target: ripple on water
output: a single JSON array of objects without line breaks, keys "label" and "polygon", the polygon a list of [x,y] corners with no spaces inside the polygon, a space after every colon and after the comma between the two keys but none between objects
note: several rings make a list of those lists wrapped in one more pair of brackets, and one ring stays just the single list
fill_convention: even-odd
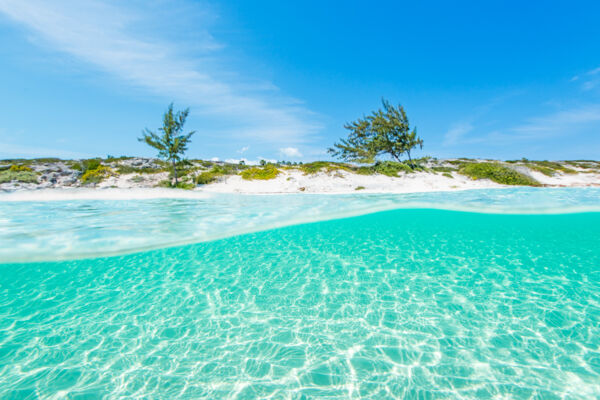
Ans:
[{"label": "ripple on water", "polygon": [[360,217],[295,226],[211,242],[107,258],[45,263],[0,265],[0,398],[92,398],[113,397],[159,398],[363,398],[594,398],[600,396],[600,242],[600,214],[544,215],[499,215],[427,210],[396,210]]}]

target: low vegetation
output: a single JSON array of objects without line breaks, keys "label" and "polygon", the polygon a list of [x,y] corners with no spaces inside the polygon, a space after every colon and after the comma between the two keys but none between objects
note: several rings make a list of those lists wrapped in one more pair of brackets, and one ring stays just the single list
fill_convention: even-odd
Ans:
[{"label": "low vegetation", "polygon": [[129,165],[117,165],[116,171],[120,174],[129,174],[133,173],[140,174],[151,174],[163,172],[169,169],[165,168],[158,168],[142,167],[142,168]]},{"label": "low vegetation", "polygon": [[240,174],[244,180],[268,180],[276,178],[280,173],[276,166],[272,164],[268,164],[263,167],[253,167],[243,170]]},{"label": "low vegetation", "polygon": [[38,176],[32,169],[27,166],[23,165],[13,165],[1,171],[0,172],[0,183],[18,182],[25,183],[38,183]]},{"label": "low vegetation", "polygon": [[415,147],[423,148],[423,140],[417,135],[416,126],[411,129],[407,115],[402,105],[394,106],[383,98],[381,108],[372,112],[367,116],[346,124],[344,128],[349,131],[347,138],[343,138],[328,150],[330,154],[343,160],[364,163],[371,163],[381,156],[387,156],[401,163],[401,157],[405,154],[408,159],[408,164],[411,168],[415,165],[411,157],[411,152]]},{"label": "low vegetation", "polygon": [[101,164],[92,169],[87,169],[85,173],[81,177],[82,183],[86,184],[95,183],[99,183],[110,176],[116,176],[115,172],[109,167]]},{"label": "low vegetation", "polygon": [[540,186],[540,183],[530,177],[501,164],[496,162],[474,162],[472,163],[466,163],[460,168],[458,172],[473,179],[489,179],[496,183],[508,185]]},{"label": "low vegetation", "polygon": [[224,164],[220,165],[211,163],[212,167],[210,170],[202,172],[196,176],[195,180],[196,184],[201,185],[208,184],[217,181],[221,177],[231,175],[236,175],[240,171],[244,171],[247,167],[242,164]]},{"label": "low vegetation", "polygon": [[315,174],[319,172],[332,172],[340,170],[351,170],[351,167],[345,164],[340,163],[336,163],[324,161],[317,161],[314,162],[302,164],[297,167],[287,167],[290,168],[297,168],[305,174],[303,175],[310,175]]}]

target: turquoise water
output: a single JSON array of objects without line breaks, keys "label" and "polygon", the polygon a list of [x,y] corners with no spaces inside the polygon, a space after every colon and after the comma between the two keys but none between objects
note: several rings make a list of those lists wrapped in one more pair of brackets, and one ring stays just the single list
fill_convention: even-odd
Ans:
[{"label": "turquoise water", "polygon": [[[0,264],[0,399],[55,398],[165,398],[384,399],[388,398],[493,399],[600,398],[600,212],[592,211],[600,202],[599,191],[526,191],[465,193],[449,200],[471,211],[407,208],[323,221],[324,204],[334,197],[307,196],[286,201],[297,216],[313,203],[319,222],[293,225],[262,231],[255,216],[253,232],[200,243],[135,252],[112,257]],[[90,215],[89,237],[101,242],[96,251],[110,248],[104,239],[107,225],[116,232],[138,231],[117,223],[120,214],[130,218],[135,208],[113,201],[114,214],[105,214],[112,204],[56,202],[46,206],[65,219],[74,207],[83,207]],[[397,197],[343,198],[343,211],[364,213],[387,202],[403,205]],[[239,198],[248,214],[270,217],[267,204],[283,200],[266,197]],[[19,208],[44,210],[43,203],[0,203],[0,210],[9,208],[16,228]],[[20,238],[33,250],[43,234],[33,232]],[[74,221],[48,222],[47,233],[59,226],[77,225]],[[140,223],[151,227],[149,207],[141,203],[139,210],[148,217]],[[2,241],[4,255],[22,251],[24,244],[12,249]],[[83,227],[72,235],[77,242],[86,231]],[[531,215],[532,197],[535,201],[539,215]],[[573,213],[556,214],[558,207]],[[419,196],[412,204],[426,204]]]}]

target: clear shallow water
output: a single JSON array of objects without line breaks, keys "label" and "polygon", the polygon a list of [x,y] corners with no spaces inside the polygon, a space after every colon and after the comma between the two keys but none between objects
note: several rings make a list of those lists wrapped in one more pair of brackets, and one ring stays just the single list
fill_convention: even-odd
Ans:
[{"label": "clear shallow water", "polygon": [[111,257],[67,261],[0,264],[0,399],[45,398],[265,398],[483,398],[600,398],[600,213],[519,215],[478,213],[428,209],[399,209],[350,218],[286,227],[208,242]]},{"label": "clear shallow water", "polygon": [[194,243],[293,224],[338,218],[397,208],[429,208],[499,213],[561,213],[591,211],[600,211],[600,188],[537,189],[533,188],[516,188],[404,194],[311,195],[232,195],[199,193],[199,198],[127,200],[10,201],[14,196],[0,194],[0,262],[44,261],[119,254],[173,245]]}]

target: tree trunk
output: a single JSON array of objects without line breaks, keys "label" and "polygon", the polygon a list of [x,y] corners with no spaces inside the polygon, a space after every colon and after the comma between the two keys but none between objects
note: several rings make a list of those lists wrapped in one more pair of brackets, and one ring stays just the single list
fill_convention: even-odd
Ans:
[{"label": "tree trunk", "polygon": [[414,165],[410,155],[410,150],[407,150],[407,154],[409,159],[409,165],[410,165],[412,169],[414,169]]},{"label": "tree trunk", "polygon": [[176,166],[175,160],[172,160],[173,171],[174,173],[175,182],[175,186],[179,185],[178,184],[178,176]]}]

